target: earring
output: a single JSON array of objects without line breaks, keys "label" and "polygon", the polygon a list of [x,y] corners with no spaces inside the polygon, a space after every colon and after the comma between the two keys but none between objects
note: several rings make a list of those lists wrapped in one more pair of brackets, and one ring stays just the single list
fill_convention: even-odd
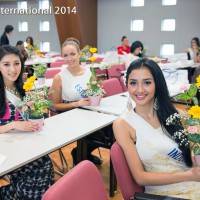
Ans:
[{"label": "earring", "polygon": [[157,97],[156,97],[154,101],[153,108],[156,112],[159,108]]}]

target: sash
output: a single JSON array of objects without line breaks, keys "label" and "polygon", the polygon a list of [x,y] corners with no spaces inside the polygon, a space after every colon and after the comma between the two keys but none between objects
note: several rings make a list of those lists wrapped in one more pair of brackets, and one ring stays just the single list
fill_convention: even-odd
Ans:
[{"label": "sash", "polygon": [[5,90],[7,99],[14,105],[16,109],[20,114],[22,116],[23,120],[26,120],[24,116],[19,107],[20,104],[22,104],[22,100],[18,97],[6,89]]}]

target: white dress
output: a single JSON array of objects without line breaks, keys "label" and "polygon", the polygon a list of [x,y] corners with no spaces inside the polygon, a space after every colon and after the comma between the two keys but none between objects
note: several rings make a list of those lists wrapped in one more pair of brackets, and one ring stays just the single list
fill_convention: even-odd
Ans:
[{"label": "white dress", "polygon": [[85,95],[84,90],[87,89],[87,84],[89,81],[91,74],[90,69],[85,67],[84,69],[84,73],[81,75],[75,76],[71,74],[67,67],[64,67],[59,74],[60,78],[61,76],[62,88],[62,100],[68,102],[70,102],[80,100],[80,99],[85,97]]},{"label": "white dress", "polygon": [[[178,172],[188,170],[188,168],[183,161],[182,153],[179,149],[177,144],[168,136],[164,133],[161,127],[156,129],[152,126],[140,116],[132,110],[128,111],[121,116],[128,124],[136,130],[136,145],[137,151],[146,171],[151,172]],[[159,186],[145,186],[145,192],[155,194],[165,195],[196,200],[200,200],[200,182],[183,182],[179,183]]]}]

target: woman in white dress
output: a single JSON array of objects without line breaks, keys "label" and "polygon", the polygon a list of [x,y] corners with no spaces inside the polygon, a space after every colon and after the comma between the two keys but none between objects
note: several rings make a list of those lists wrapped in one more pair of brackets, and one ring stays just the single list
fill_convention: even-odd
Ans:
[{"label": "woman in white dress", "polygon": [[[65,61],[66,65],[63,66],[60,73],[55,76],[53,82],[51,89],[50,88],[51,94],[51,98],[53,102],[54,108],[56,111],[60,112],[69,110],[83,106],[87,106],[90,104],[88,98],[85,97],[85,92],[84,92],[87,88],[87,84],[89,81],[91,74],[89,67],[85,67],[80,64],[80,52],[79,41],[74,38],[69,38],[62,44],[62,55]],[[91,138],[88,136],[87,138],[89,142],[88,147],[88,159],[97,164],[101,164],[101,160],[96,156],[92,155],[91,153],[94,149],[98,147],[98,145],[93,143]],[[75,165],[77,163],[76,156],[76,147],[72,151],[73,160]]]},{"label": "woman in white dress", "polygon": [[136,104],[135,108],[132,108],[115,121],[113,127],[116,140],[122,148],[128,163],[131,173],[138,184],[145,186],[145,192],[150,193],[198,200],[200,197],[200,167],[195,167],[192,162],[188,140],[186,135],[182,134],[180,138],[176,137],[174,134],[175,132],[183,129],[180,125],[174,125],[166,126],[166,120],[172,113],[178,113],[170,101],[168,89],[162,72],[159,67],[154,61],[146,59],[139,59],[131,63],[131,64],[127,71],[126,82],[130,96],[134,100]]},{"label": "woman in white dress", "polygon": [[191,43],[191,47],[187,49],[187,52],[188,60],[194,60],[195,63],[198,62],[198,54],[200,50],[200,41],[198,37],[194,37],[193,39],[192,37]]}]

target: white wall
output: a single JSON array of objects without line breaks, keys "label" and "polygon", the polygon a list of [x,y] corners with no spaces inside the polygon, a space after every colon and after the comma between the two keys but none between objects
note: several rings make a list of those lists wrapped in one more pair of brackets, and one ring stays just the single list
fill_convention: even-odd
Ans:
[{"label": "white wall", "polygon": [[[136,40],[141,40],[144,44],[147,49],[147,55],[159,55],[160,51],[160,45],[163,43],[175,43],[175,53],[182,52],[188,47],[190,46],[190,42],[192,37],[200,37],[200,0],[177,0],[177,6],[162,6],[161,4],[162,0],[145,0],[145,7],[139,7],[131,8],[131,0],[98,0],[98,47],[100,51],[110,50],[114,46],[119,46],[122,35],[127,35],[131,43]],[[166,18],[171,18],[171,17],[176,19],[176,32],[161,32],[161,19]],[[132,18],[139,18],[144,19],[144,32],[130,32],[130,22]]]},{"label": "white wall", "polygon": [[[12,35],[10,39],[10,43],[15,46],[16,42],[19,40],[25,41],[26,37],[31,35],[34,39],[34,43],[38,45],[39,47],[39,42],[42,41],[46,42],[50,42],[50,50],[53,51],[60,52],[60,46],[55,19],[53,14],[51,15],[16,15],[18,14],[12,15],[4,15],[0,14],[0,34],[2,34],[6,25],[9,24],[14,26],[14,30]],[[50,31],[48,32],[40,32],[39,29],[39,21],[42,20],[42,21],[46,20],[50,22]],[[1,7],[8,8],[17,8],[17,1],[0,1],[0,9]],[[29,28],[28,32],[19,32],[18,29],[18,21],[27,21],[28,23],[28,28]],[[38,8],[38,0],[28,0],[28,7],[37,8]]]}]

